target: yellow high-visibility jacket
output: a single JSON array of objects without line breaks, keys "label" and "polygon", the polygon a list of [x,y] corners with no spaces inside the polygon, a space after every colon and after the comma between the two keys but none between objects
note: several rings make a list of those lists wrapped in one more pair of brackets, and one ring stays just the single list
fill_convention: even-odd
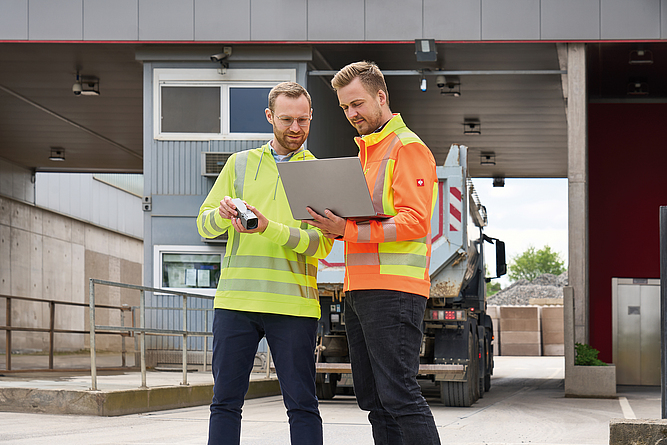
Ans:
[{"label": "yellow high-visibility jacket", "polygon": [[[200,208],[197,223],[199,233],[205,238],[214,238],[228,231],[228,239],[219,282],[213,307],[234,310],[320,318],[320,309],[317,282],[318,259],[327,257],[334,241],[324,237],[321,232],[293,218],[269,143],[262,147],[233,154],[226,162],[213,187]],[[229,219],[222,218],[218,211],[219,203],[226,196],[240,198],[258,209],[270,221],[264,233],[240,234],[235,231]],[[302,147],[288,162],[298,162],[302,160],[316,158]]]}]

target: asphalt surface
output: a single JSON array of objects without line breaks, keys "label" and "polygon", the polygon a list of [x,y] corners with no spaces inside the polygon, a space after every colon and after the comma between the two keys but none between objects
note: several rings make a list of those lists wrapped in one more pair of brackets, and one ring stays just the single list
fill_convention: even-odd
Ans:
[{"label": "asphalt surface", "polygon": [[[570,445],[609,444],[609,420],[613,418],[634,418],[659,419],[661,412],[660,387],[618,387],[618,399],[585,399],[565,398],[563,388],[564,362],[562,357],[497,357],[491,390],[471,408],[451,408],[440,405],[436,392],[426,386],[424,390],[434,415],[443,444],[488,445],[514,445],[530,443],[548,445]],[[207,439],[208,406],[117,417],[103,417],[12,413],[0,412],[0,443],[21,445],[146,444],[205,444]],[[358,409],[354,397],[337,395],[333,400],[320,402],[320,408],[324,423],[325,444],[373,445],[370,426],[365,413]],[[245,404],[243,416],[242,445],[289,444],[288,424],[282,399],[278,396],[249,400]]]}]

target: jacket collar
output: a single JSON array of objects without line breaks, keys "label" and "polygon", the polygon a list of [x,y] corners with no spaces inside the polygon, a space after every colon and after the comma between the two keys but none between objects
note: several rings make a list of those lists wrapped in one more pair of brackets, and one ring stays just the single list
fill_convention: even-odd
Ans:
[{"label": "jacket collar", "polygon": [[401,117],[400,113],[395,113],[392,118],[384,127],[380,132],[374,133],[367,135],[354,138],[359,146],[362,140],[366,146],[377,144],[385,138],[390,134],[396,132],[400,128],[405,126],[405,124]]}]

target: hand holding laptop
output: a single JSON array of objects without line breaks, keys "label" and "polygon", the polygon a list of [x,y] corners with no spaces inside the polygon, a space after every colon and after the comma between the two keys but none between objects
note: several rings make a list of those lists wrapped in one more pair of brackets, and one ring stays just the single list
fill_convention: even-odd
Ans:
[{"label": "hand holding laptop", "polygon": [[336,215],[328,209],[325,210],[324,215],[321,215],[313,210],[311,207],[307,207],[307,211],[313,218],[313,220],[303,220],[308,224],[318,228],[321,230],[324,236],[335,239],[344,235],[346,223],[346,219]]}]

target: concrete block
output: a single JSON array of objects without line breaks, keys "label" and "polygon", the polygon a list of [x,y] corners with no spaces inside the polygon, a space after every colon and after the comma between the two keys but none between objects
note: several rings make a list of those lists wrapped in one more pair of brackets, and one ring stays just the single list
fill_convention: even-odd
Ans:
[{"label": "concrete block", "polygon": [[503,345],[516,344],[539,344],[541,340],[540,333],[536,331],[532,332],[528,331],[502,331],[501,336]]},{"label": "concrete block", "polygon": [[31,210],[31,225],[30,232],[37,234],[43,234],[43,215],[44,211],[40,208],[32,207]]},{"label": "concrete block", "polygon": [[667,443],[667,420],[663,419],[658,420],[654,419],[611,419],[609,433],[609,445],[624,445],[628,444],[639,445],[654,445]]},{"label": "concrete block", "polygon": [[9,212],[10,210],[10,224],[13,228],[22,229],[29,232],[31,225],[31,207],[19,202],[15,201],[10,201]]},{"label": "concrete block", "polygon": [[538,317],[538,307],[522,306],[505,306],[500,308],[501,319],[534,319]]},{"label": "concrete block", "polygon": [[44,285],[43,290],[45,298],[64,301],[70,301],[71,287],[72,264],[71,257],[71,244],[67,241],[60,239],[44,236],[43,241],[43,264],[44,270],[43,275]]},{"label": "concrete block", "polygon": [[562,318],[560,319],[554,319],[548,318],[542,320],[541,324],[542,328],[542,332],[564,332],[564,326]]},{"label": "concrete block", "polygon": [[531,319],[510,319],[500,318],[500,328],[501,332],[510,331],[539,331],[539,321],[537,318]]},{"label": "concrete block", "polygon": [[564,333],[562,332],[543,332],[542,335],[542,341],[543,345],[552,344],[564,344]]},{"label": "concrete block", "polygon": [[12,227],[10,231],[10,248],[11,262],[10,266],[11,276],[11,287],[10,294],[17,296],[28,296],[31,288],[30,280],[31,262],[30,264],[31,250],[31,239],[29,231]]},{"label": "concrete block", "polygon": [[43,217],[43,235],[69,242],[71,242],[71,227],[72,219],[62,215],[49,212],[44,212]]},{"label": "concrete block", "polygon": [[564,345],[562,342],[559,344],[543,344],[543,356],[563,356],[564,354]]},{"label": "concrete block", "polygon": [[492,319],[496,319],[500,318],[500,307],[498,306],[488,306],[486,312]]},{"label": "concrete block", "polygon": [[552,319],[563,320],[563,306],[555,306],[551,307],[541,307],[541,317],[543,321],[546,319]]},{"label": "concrete block", "polygon": [[71,240],[73,244],[85,245],[85,230],[86,224],[80,221],[72,220],[72,238]]},{"label": "concrete block", "polygon": [[0,225],[0,293],[7,295],[11,294],[11,229],[9,225],[4,225]]},{"label": "concrete block", "polygon": [[503,356],[541,356],[541,344],[507,344],[502,341],[502,352]]},{"label": "concrete block", "polygon": [[38,233],[33,233],[29,236],[31,237],[30,264],[30,290],[29,297],[40,298],[44,296],[43,289],[43,236]]},{"label": "concrete block", "polygon": [[11,218],[11,201],[0,196],[0,225],[4,225],[9,226]]},{"label": "concrete block", "polygon": [[88,250],[108,255],[109,253],[109,238],[110,232],[98,228],[93,226],[87,225],[85,229],[85,246],[86,250]]}]

